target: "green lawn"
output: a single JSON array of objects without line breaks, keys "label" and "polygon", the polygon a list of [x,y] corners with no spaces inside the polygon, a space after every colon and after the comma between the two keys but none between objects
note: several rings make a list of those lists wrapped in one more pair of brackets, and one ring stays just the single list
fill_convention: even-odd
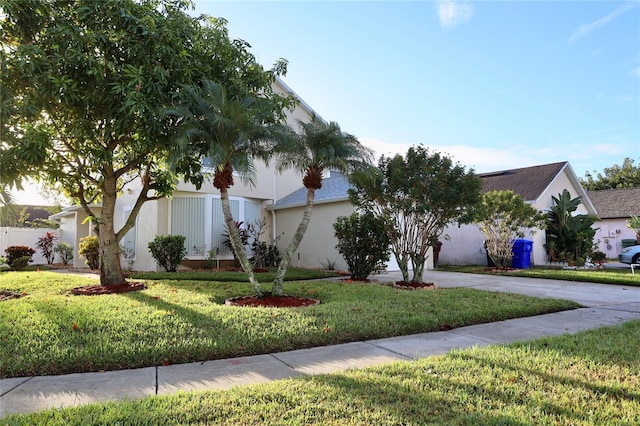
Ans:
[{"label": "green lawn", "polygon": [[640,286],[640,270],[634,275],[632,275],[630,269],[622,269],[574,270],[554,269],[543,267],[534,267],[530,269],[500,272],[491,271],[485,266],[459,266],[439,265],[438,270],[453,272],[459,272],[479,274],[500,275],[563,280],[583,282],[590,282],[608,284],[636,286]]},{"label": "green lawn", "polygon": [[225,358],[244,355],[265,353],[438,330],[440,326],[457,327],[574,308],[578,306],[575,302],[481,291],[463,288],[432,291],[407,291],[376,283],[362,284],[339,281],[295,281],[286,284],[285,291],[290,294],[320,299],[321,305],[293,309],[229,307],[223,304],[226,298],[251,294],[249,283],[181,280],[149,280],[144,291],[108,296],[74,296],[69,293],[70,288],[95,283],[91,278],[43,271],[5,272],[0,274],[0,288],[26,294],[21,298],[0,302],[0,377],[9,377],[120,369]]},{"label": "green lawn", "polygon": [[293,379],[223,391],[203,391],[151,397],[134,401],[104,403],[5,418],[4,423],[16,425],[46,424],[51,425],[123,424],[142,425],[176,424],[257,425],[265,424],[278,425],[506,425],[640,425],[640,362],[637,355],[640,351],[640,320],[619,325],[560,337],[539,339],[533,342],[455,351],[449,354],[337,374]]}]

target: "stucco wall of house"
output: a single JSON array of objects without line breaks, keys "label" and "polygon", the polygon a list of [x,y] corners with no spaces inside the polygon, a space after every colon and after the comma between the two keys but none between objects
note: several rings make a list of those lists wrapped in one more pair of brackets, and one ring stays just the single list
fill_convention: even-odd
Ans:
[{"label": "stucco wall of house", "polygon": [[[564,189],[568,190],[572,199],[580,195],[578,191],[567,174],[567,169],[563,170],[556,178],[536,201],[535,206],[539,209],[545,212],[549,211],[553,203],[552,197],[557,197],[562,193]],[[581,203],[575,213],[576,214],[590,214],[584,203]]]},{"label": "stucco wall of house", "polygon": [[[228,189],[229,195],[235,196],[268,200],[277,200],[294,191],[302,186],[302,178],[298,173],[293,170],[287,170],[281,173],[277,173],[272,165],[268,168],[262,161],[256,161],[255,166],[256,172],[255,185],[253,186],[244,184],[238,175],[234,173],[234,185]],[[219,191],[212,185],[212,177],[205,181],[199,190],[192,184],[180,181],[177,185],[177,191],[206,193],[207,194],[219,194]]]},{"label": "stucco wall of house", "polygon": [[[322,268],[328,260],[335,261],[335,269],[347,270],[345,261],[335,248],[337,242],[334,236],[333,225],[337,217],[350,215],[355,209],[348,201],[337,202],[314,205],[311,218],[306,232],[302,241],[291,261],[291,266],[298,266],[312,268]],[[297,229],[303,214],[304,207],[294,207],[275,211],[276,218],[277,234],[283,234],[278,243],[280,252],[284,253]]]},{"label": "stucco wall of house", "polygon": [[627,227],[627,219],[620,218],[618,219],[604,219],[594,224],[593,226],[596,230],[594,241],[596,244],[598,250],[606,254],[608,259],[618,258],[617,257],[622,249],[622,239],[635,239],[635,232]]}]

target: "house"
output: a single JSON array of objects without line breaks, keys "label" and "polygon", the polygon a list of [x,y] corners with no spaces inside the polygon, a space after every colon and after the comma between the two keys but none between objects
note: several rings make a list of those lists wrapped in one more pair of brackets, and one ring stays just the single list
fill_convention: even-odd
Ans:
[{"label": "house", "polygon": [[[136,219],[135,225],[119,243],[127,250],[129,258],[122,266],[138,270],[156,270],[157,266],[148,249],[148,244],[158,235],[182,235],[186,237],[187,259],[184,266],[198,266],[203,264],[212,250],[223,263],[233,259],[231,252],[225,247],[223,235],[225,231],[219,192],[208,179],[199,190],[191,183],[180,182],[171,197],[145,203]],[[286,171],[280,174],[262,162],[256,162],[256,187],[245,186],[236,178],[236,184],[228,190],[234,220],[250,224],[264,219],[270,226],[270,232],[273,236],[278,234],[275,212],[267,210],[267,206],[274,203],[280,198],[295,191],[301,186],[302,178],[293,171]],[[91,223],[87,221],[87,215],[80,206],[72,206],[51,217],[60,224],[61,239],[77,248],[81,239],[91,234]],[[132,182],[117,199],[114,228],[120,229],[128,217],[140,192],[140,187]],[[298,129],[298,120],[309,121],[314,113],[311,107],[298,97],[299,102],[295,110],[287,112],[287,124]],[[273,89],[278,93],[297,95],[281,80],[277,78]],[[76,255],[73,261],[73,267],[84,267],[84,260]]]},{"label": "house", "polygon": [[640,187],[633,187],[635,188],[611,189],[592,191],[588,191],[588,195],[597,210],[600,221],[596,222],[593,226],[596,230],[595,240],[599,250],[606,254],[607,258],[616,258],[623,247],[623,240],[636,240],[635,232],[627,227],[627,221],[631,216],[640,215]]},{"label": "house", "polygon": [[[332,264],[335,269],[346,270],[347,266],[345,261],[336,249],[337,241],[334,235],[333,225],[339,216],[348,216],[354,212],[355,208],[350,202],[348,196],[349,183],[348,177],[337,171],[327,171],[322,182],[322,188],[315,191],[314,206],[306,233],[292,260],[292,266],[299,266],[321,268]],[[267,209],[275,215],[278,232],[283,233],[281,249],[285,249],[300,223],[306,203],[307,189],[303,187],[280,199],[275,203],[267,206]],[[387,265],[387,270],[400,270],[393,258]]]},{"label": "house", "polygon": [[[225,246],[223,235],[225,231],[219,191],[208,180],[198,190],[190,183],[180,182],[171,198],[146,202],[138,215],[134,226],[120,242],[128,256],[123,266],[138,270],[156,270],[157,266],[148,249],[148,244],[158,235],[183,235],[186,239],[187,257],[182,266],[195,267],[203,265],[212,252],[222,264],[233,262],[233,256]],[[269,235],[262,236],[266,240],[279,237],[278,246],[281,251],[287,247],[301,220],[306,198],[306,189],[302,187],[302,177],[292,170],[281,173],[261,162],[256,162],[256,187],[245,186],[239,181],[228,190],[234,220],[248,224],[263,221],[269,225]],[[338,216],[351,214],[354,210],[347,197],[348,181],[346,176],[327,170],[322,189],[316,191],[312,218],[306,233],[291,262],[292,266],[317,267],[332,263],[339,269],[346,269],[346,264],[335,248],[336,242],[332,226]],[[567,188],[573,196],[582,196],[584,201],[579,213],[596,213],[568,162],[482,174],[485,192],[496,189],[512,189],[543,211],[551,206],[551,198]],[[449,227],[446,232],[452,238],[444,243],[439,259],[441,264],[478,264],[486,261],[483,245],[483,236],[475,226]],[[87,221],[87,214],[78,206],[72,206],[53,216],[60,225],[61,240],[78,247],[80,239],[91,234],[91,223]],[[134,183],[123,190],[116,203],[115,229],[122,227],[133,207],[140,190]],[[314,113],[313,109],[298,97],[299,105],[287,114],[287,124],[297,130],[299,121],[309,121]],[[535,237],[533,263],[544,263],[546,259],[544,251],[544,233],[538,232]],[[277,79],[273,87],[276,92],[297,96],[282,80]],[[84,260],[75,255],[73,267],[84,267]],[[398,270],[394,260],[387,265],[388,270]],[[433,268],[433,255],[429,254],[427,268]]]},{"label": "house", "polygon": [[[498,190],[511,190],[539,210],[544,212],[549,211],[553,204],[552,198],[567,189],[573,198],[580,196],[583,200],[575,214],[584,214],[597,215],[596,210],[568,162],[558,162],[550,164],[479,174],[483,184],[483,192]],[[487,263],[486,252],[483,245],[485,237],[475,225],[462,225],[448,227],[444,232],[445,238],[441,239],[443,243],[439,256],[439,264],[466,265]],[[533,241],[531,264],[547,264],[547,259],[545,247],[545,234],[544,230],[538,230],[532,235],[526,235],[525,238]]]}]

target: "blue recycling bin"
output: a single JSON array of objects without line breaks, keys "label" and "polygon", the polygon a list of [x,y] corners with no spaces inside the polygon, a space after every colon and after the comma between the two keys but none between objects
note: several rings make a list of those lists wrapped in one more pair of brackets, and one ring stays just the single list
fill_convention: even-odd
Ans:
[{"label": "blue recycling bin", "polygon": [[533,241],[524,239],[518,239],[514,241],[512,249],[512,267],[519,269],[529,269],[531,262],[531,256]]}]

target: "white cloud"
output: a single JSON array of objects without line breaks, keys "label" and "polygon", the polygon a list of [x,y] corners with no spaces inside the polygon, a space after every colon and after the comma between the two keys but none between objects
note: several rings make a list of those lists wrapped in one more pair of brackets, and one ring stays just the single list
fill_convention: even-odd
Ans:
[{"label": "white cloud", "polygon": [[470,20],[474,12],[473,6],[469,3],[465,3],[455,2],[451,0],[438,0],[437,5],[438,17],[442,27],[454,27]]},{"label": "white cloud", "polygon": [[[543,164],[547,161],[538,159],[534,156],[530,155],[525,155],[522,153],[532,154],[529,150],[522,147],[512,146],[504,149],[476,147],[463,145],[439,146],[424,144],[432,152],[439,152],[451,158],[454,162],[458,162],[466,167],[472,168],[479,173],[531,166],[539,164]],[[395,143],[389,143],[371,138],[362,137],[358,139],[366,146],[374,150],[377,160],[381,155],[390,156],[397,154],[405,155],[408,149],[417,144]]]},{"label": "white cloud", "polygon": [[640,77],[640,66],[631,70],[630,73],[631,75],[636,77]]},{"label": "white cloud", "polygon": [[569,39],[569,42],[573,42],[585,36],[598,28],[602,27],[606,25],[619,16],[625,13],[634,7],[632,3],[627,3],[618,7],[614,11],[609,14],[590,23],[581,26],[572,33]]}]

